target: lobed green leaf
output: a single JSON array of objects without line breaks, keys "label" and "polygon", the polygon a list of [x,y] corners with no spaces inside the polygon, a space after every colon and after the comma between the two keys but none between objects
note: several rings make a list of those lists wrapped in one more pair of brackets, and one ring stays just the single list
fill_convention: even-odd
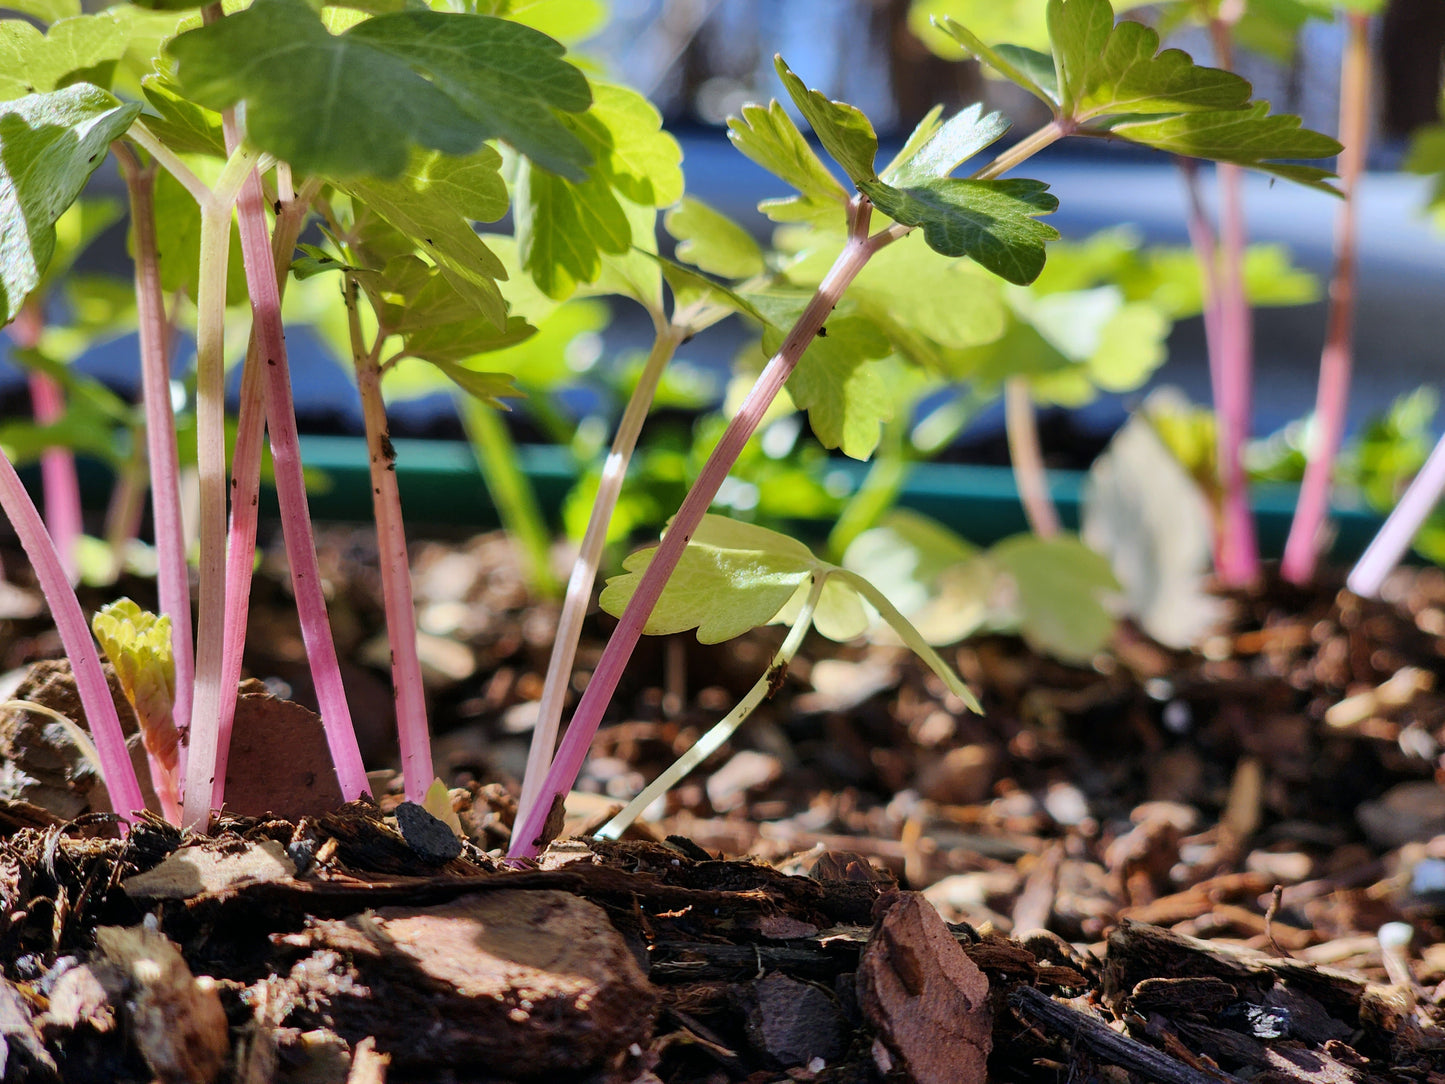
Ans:
[{"label": "lobed green leaf", "polygon": [[[876,361],[891,353],[891,343],[871,320],[857,316],[834,316],[804,352],[786,385],[796,407],[808,412],[810,428],[825,447],[839,449],[853,459],[868,460],[879,443],[882,424],[893,416],[893,401]],[[770,327],[764,329],[763,347],[771,355],[780,347],[784,337],[780,328]]]},{"label": "lobed green leaf", "polygon": [[1343,147],[1336,139],[1302,127],[1301,117],[1288,114],[1269,114],[1269,103],[1259,101],[1244,108],[1225,111],[1186,113],[1164,118],[1139,120],[1127,119],[1111,126],[1110,131],[1116,136],[1174,154],[1236,164],[1270,173],[1335,195],[1339,192],[1326,182],[1334,175],[1327,169],[1281,160],[1323,158],[1337,155]]},{"label": "lobed green leaf", "polygon": [[822,145],[855,184],[876,180],[877,176],[874,166],[878,148],[876,135],[871,124],[862,112],[849,104],[829,99],[818,91],[809,89],[788,67],[780,56],[775,56],[774,65],[785,87],[797,108],[809,122]]},{"label": "lobed green leaf", "polygon": [[881,179],[895,188],[906,188],[950,175],[957,167],[994,142],[1008,130],[1010,123],[1002,114],[995,112],[985,115],[981,104],[976,103],[957,113],[935,131],[912,154],[907,147],[897,160],[885,169]]},{"label": "lobed green leaf", "polygon": [[750,233],[721,213],[699,200],[689,196],[663,216],[663,226],[677,242],[676,253],[678,260],[691,264],[708,273],[731,279],[744,279],[760,273],[765,269],[762,251]]},{"label": "lobed green leaf", "polygon": [[766,201],[759,207],[771,218],[784,221],[829,220],[837,223],[850,198],[849,194],[813,151],[778,101],[774,100],[767,105],[744,105],[740,116],[728,118],[729,138],[741,153],[797,190],[800,196],[781,201]]},{"label": "lobed green leaf", "polygon": [[107,155],[110,142],[124,133],[140,110],[139,103],[123,104],[101,89],[82,83],[49,93],[31,95],[0,105],[0,296],[6,324],[16,316],[29,292],[36,287],[54,252],[56,242],[55,223],[80,194],[91,175]]},{"label": "lobed green leaf", "polygon": [[501,137],[543,165],[580,180],[589,158],[585,147],[556,114],[584,110],[591,100],[584,75],[561,59],[562,46],[527,27],[492,17],[415,10],[379,15],[334,35],[304,0],[258,0],[249,8],[175,38],[167,47],[177,62],[180,87],[195,101],[217,111],[245,101],[248,138],[303,173],[394,178],[406,167],[414,144],[453,155],[474,153],[487,138]]},{"label": "lobed green leaf", "polygon": [[1045,244],[1059,237],[1057,229],[1036,220],[1036,216],[1053,212],[1059,203],[1042,182],[1025,179],[991,180],[987,181],[943,178],[900,189],[880,182],[865,182],[859,186],[879,210],[903,225],[921,227],[929,247],[946,256],[967,256],[1012,283],[1027,284],[1039,275],[1045,263]]},{"label": "lobed green leaf", "polygon": [[459,159],[428,152],[415,152],[403,175],[395,180],[355,178],[334,183],[413,242],[421,252],[433,260],[451,285],[499,328],[505,326],[507,311],[496,280],[506,277],[506,269],[472,227],[472,220],[491,221],[504,215],[507,207],[506,189],[499,172],[501,157],[493,148],[487,147]]}]

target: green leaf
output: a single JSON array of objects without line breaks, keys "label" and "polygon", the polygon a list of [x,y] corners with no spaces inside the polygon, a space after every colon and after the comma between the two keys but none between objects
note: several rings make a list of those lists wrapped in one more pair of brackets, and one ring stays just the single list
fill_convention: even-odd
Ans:
[{"label": "green leaf", "polygon": [[1103,601],[1120,589],[1107,560],[1087,547],[1075,536],[1061,535],[1049,540],[1026,534],[1006,539],[989,549],[989,557],[1010,575],[1016,593],[1014,607],[1021,635],[1031,647],[1067,661],[1085,662],[1106,645],[1114,629],[1114,620]]},{"label": "green leaf", "polygon": [[810,124],[823,146],[855,184],[877,180],[874,165],[878,148],[876,135],[871,124],[861,111],[846,103],[831,100],[821,93],[810,89],[791,71],[779,55],[774,57],[775,68],[794,103]]},{"label": "green leaf", "polygon": [[53,23],[63,18],[80,15],[82,10],[80,0],[6,0],[5,8],[19,14],[29,16],[45,24]]},{"label": "green leaf", "polygon": [[504,267],[473,229],[472,220],[492,221],[504,214],[507,206],[506,191],[499,172],[500,155],[488,146],[463,158],[449,158],[435,153],[417,152],[402,177],[396,180],[354,179],[336,184],[415,243],[425,256],[434,260],[451,285],[499,328],[506,324],[505,304],[496,281],[507,274]]},{"label": "green leaf", "polygon": [[102,90],[84,83],[49,93],[32,95],[0,105],[0,294],[7,324],[19,311],[27,295],[36,287],[54,252],[56,242],[55,223],[81,192],[90,176],[107,155],[109,143],[123,134],[140,110],[139,104],[123,104]]},{"label": "green leaf", "polygon": [[[1056,76],[1051,55],[1016,46],[992,47],[981,37],[946,15],[936,25],[949,35],[971,55],[1006,79],[1037,97],[1052,109],[1059,101]],[[970,14],[970,21],[978,24]],[[985,34],[990,38],[995,38],[994,34]]]},{"label": "green leaf", "polygon": [[1269,115],[1269,103],[1259,102],[1242,109],[1217,112],[1188,113],[1166,118],[1117,123],[1110,130],[1113,135],[1171,153],[1232,163],[1270,173],[1333,194],[1339,194],[1326,180],[1333,175],[1329,170],[1280,160],[1322,158],[1337,155],[1343,147],[1333,138],[1302,127],[1300,117],[1288,114]]},{"label": "green leaf", "polygon": [[293,259],[290,266],[292,274],[299,280],[304,280],[319,274],[357,270],[321,247],[300,242],[296,247],[305,255]]},{"label": "green leaf", "polygon": [[141,89],[147,101],[160,116],[144,118],[148,127],[169,149],[178,153],[195,153],[226,157],[220,114],[199,105],[183,96],[172,80],[162,75],[154,75],[142,80]]},{"label": "green leaf", "polygon": [[[509,317],[505,329],[499,331],[487,318],[479,317],[467,320],[435,324],[408,332],[403,339],[405,354],[439,364],[457,362],[513,346],[531,337],[537,330],[521,317]],[[455,383],[463,383],[448,373]]]},{"label": "green leaf", "polygon": [[561,59],[566,50],[559,43],[523,25],[503,19],[425,11],[408,11],[369,19],[348,34],[409,62],[481,126],[484,138],[501,138],[542,167],[579,181],[592,160],[557,112],[577,114],[594,103],[587,79],[578,69]]},{"label": "green leaf", "polygon": [[516,231],[522,265],[547,296],[560,299],[569,296],[579,284],[594,281],[602,270],[601,253],[626,253],[633,234],[626,214],[610,187],[597,178],[579,185],[525,162],[519,165],[516,186]]},{"label": "green leaf", "polygon": [[[664,635],[696,628],[700,643],[719,643],[771,622],[800,586],[822,563],[801,543],[764,528],[715,515],[706,515],[688,544],[643,630],[650,635]],[[628,574],[610,578],[600,597],[600,604],[608,613],[621,614],[656,551],[654,547],[630,554],[622,563]]]},{"label": "green leaf", "polygon": [[632,298],[659,320],[666,320],[662,287],[663,279],[662,270],[656,258],[657,240],[656,232],[657,216],[655,208],[634,203],[623,197],[616,197],[629,223],[631,243],[625,252],[617,254],[607,253],[602,255],[602,270],[595,280],[580,292],[585,296],[613,295]]},{"label": "green leaf", "polygon": [[511,20],[528,26],[569,45],[584,41],[605,26],[608,18],[608,5],[602,0],[513,0],[505,5],[505,11],[493,14],[504,14]]},{"label": "green leaf", "polygon": [[509,409],[504,399],[519,397],[522,393],[516,387],[510,374],[500,372],[478,371],[453,362],[432,359],[431,363],[469,396],[490,406],[501,409]]},{"label": "green leaf", "polygon": [[183,91],[198,103],[217,111],[245,101],[248,138],[304,173],[393,178],[405,169],[413,143],[452,155],[472,154],[486,138],[501,137],[548,167],[581,179],[587,151],[553,111],[579,112],[591,102],[585,76],[561,59],[562,46],[527,27],[487,16],[415,11],[376,16],[333,36],[304,0],[257,0],[250,8],[178,37],[169,44]]},{"label": "green leaf", "polygon": [[688,197],[665,214],[662,225],[677,242],[676,255],[679,260],[693,265],[708,273],[731,279],[744,279],[761,273],[764,269],[763,253],[751,234],[721,213],[694,197]]},{"label": "green leaf", "polygon": [[759,208],[771,218],[782,221],[829,220],[841,225],[841,212],[848,204],[850,195],[816,155],[778,102],[774,99],[768,106],[744,105],[740,116],[728,118],[729,138],[741,153],[797,190],[800,196],[778,201],[765,201]]},{"label": "green leaf", "polygon": [[1114,23],[1114,12],[1108,0],[1049,0],[1047,16],[1064,115],[1080,121],[1108,114],[1148,114],[1232,110],[1246,106],[1252,93],[1248,82],[1232,72],[1196,65],[1187,54],[1175,48],[1159,52],[1159,36],[1152,28],[1131,19]]},{"label": "green leaf", "polygon": [[657,207],[670,205],[682,197],[683,175],[680,166],[682,151],[676,140],[661,128],[661,115],[645,97],[630,88],[599,83],[593,85],[594,97],[591,108],[567,122],[595,157],[597,176],[629,200],[646,206]]},{"label": "green leaf", "polygon": [[901,189],[878,182],[867,182],[859,186],[878,208],[898,223],[922,228],[927,244],[942,255],[967,256],[1012,283],[1027,284],[1039,275],[1045,263],[1045,244],[1060,236],[1052,226],[1036,221],[1036,216],[1053,212],[1059,203],[1042,182],[1024,179],[982,181],[944,178]]},{"label": "green leaf", "polygon": [[[880,438],[882,423],[893,416],[893,402],[876,361],[891,353],[891,343],[871,320],[858,316],[833,317],[804,352],[786,386],[797,408],[808,412],[810,426],[823,446],[839,449],[854,459],[869,459]],[[780,347],[784,337],[781,330],[771,327],[764,329],[763,348],[771,355]]]},{"label": "green leaf", "polygon": [[948,176],[961,164],[1000,138],[1010,128],[1010,122],[1000,113],[983,114],[982,104],[974,104],[956,114],[946,122],[911,155],[901,154],[898,161],[885,170],[882,179],[894,188],[905,188]]}]

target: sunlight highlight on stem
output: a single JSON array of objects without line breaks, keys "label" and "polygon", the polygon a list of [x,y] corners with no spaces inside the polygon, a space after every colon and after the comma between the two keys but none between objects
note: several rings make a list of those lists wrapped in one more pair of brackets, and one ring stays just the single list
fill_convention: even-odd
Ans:
[{"label": "sunlight highlight on stem", "polygon": [[539,799],[514,831],[509,857],[530,857],[537,854],[548,813],[575,781],[603,715],[662,590],[728,473],[801,357],[849,285],[877,250],[893,239],[887,230],[872,238],[867,235],[872,205],[861,194],[850,203],[848,241],[776,355],[767,364],[707,461],[654,554],[603,653],[539,793]]},{"label": "sunlight highlight on stem", "polygon": [[354,367],[363,411],[383,595],[405,798],[421,805],[435,776],[430,744],[405,530],[396,473],[396,453],[389,436],[378,355],[386,336],[380,329],[370,350],[366,349],[357,306],[358,285],[349,275],[343,286]]},{"label": "sunlight highlight on stem", "polygon": [[607,537],[607,533],[641,429],[650,410],[660,380],[687,331],[674,325],[659,326],[654,342],[619,424],[601,474],[589,521],[569,581],[540,700],[518,807],[518,820],[522,820],[537,800],[544,775],[556,749],[557,736],[577,649]]},{"label": "sunlight highlight on stem", "polygon": [[1344,147],[1337,165],[1344,197],[1336,217],[1335,264],[1329,290],[1330,304],[1317,391],[1313,435],[1300,492],[1281,564],[1281,576],[1300,585],[1312,579],[1324,538],[1334,466],[1344,433],[1353,359],[1353,332],[1355,315],[1358,189],[1367,156],[1370,112],[1371,69],[1368,15],[1347,13],[1349,36],[1341,71],[1339,136]]},{"label": "sunlight highlight on stem", "polygon": [[[171,398],[168,341],[170,331],[160,279],[153,204],[155,165],[142,169],[130,149],[120,142],[113,146],[129,193],[135,253],[134,272],[138,311],[143,405],[146,417],[146,455],[149,466],[154,540],[156,545],[158,599],[161,612],[171,617],[175,683],[174,721],[182,733],[189,727],[195,676],[194,645],[192,641],[190,583],[183,536],[175,419]],[[183,741],[181,749],[183,766],[187,747]]]}]

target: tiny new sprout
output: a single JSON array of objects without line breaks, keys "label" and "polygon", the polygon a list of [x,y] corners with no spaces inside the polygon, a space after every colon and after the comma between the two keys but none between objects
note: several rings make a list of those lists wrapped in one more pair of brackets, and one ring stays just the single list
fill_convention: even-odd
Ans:
[{"label": "tiny new sprout", "polygon": [[170,617],[147,612],[129,598],[121,598],[98,611],[92,618],[92,629],[113,667],[126,698],[135,713],[151,767],[151,774],[164,817],[174,822],[181,817],[179,735],[173,716],[176,682]]}]

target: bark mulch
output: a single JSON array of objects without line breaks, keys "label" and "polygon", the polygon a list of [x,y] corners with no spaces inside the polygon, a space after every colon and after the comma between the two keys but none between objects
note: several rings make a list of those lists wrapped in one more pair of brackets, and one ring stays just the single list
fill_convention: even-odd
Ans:
[{"label": "bark mulch", "polygon": [[[1331,583],[1305,593],[1277,585],[1229,597],[1228,623],[1193,652],[1168,652],[1127,629],[1087,668],[1054,663],[1011,638],[981,638],[951,652],[987,709],[972,717],[923,670],[889,647],[810,642],[775,697],[647,822],[618,844],[562,838],[535,863],[505,863],[515,785],[555,611],[529,604],[504,546],[487,537],[417,552],[418,603],[442,768],[465,839],[401,800],[391,772],[374,775],[379,804],[335,807],[301,771],[307,719],[255,687],[248,694],[256,727],[276,726],[241,769],[254,775],[287,749],[287,800],[314,800],[281,816],[264,786],[243,797],[205,840],[149,820],[119,840],[82,765],[23,711],[0,719],[0,977],[0,1077],[8,1081],[876,1081],[1445,1081],[1445,792],[1440,777],[1445,736],[1445,577],[1435,570],[1401,573],[1382,602],[1361,601]],[[648,644],[596,744],[563,836],[593,828],[721,715],[765,667],[779,630],[708,649],[681,637]],[[343,649],[385,705],[384,671],[371,670],[379,611],[361,536],[335,534],[324,555]],[[281,584],[261,585],[249,672],[306,699]],[[48,631],[10,598],[6,665],[46,655]],[[578,661],[582,685],[608,628],[597,619]]]}]

